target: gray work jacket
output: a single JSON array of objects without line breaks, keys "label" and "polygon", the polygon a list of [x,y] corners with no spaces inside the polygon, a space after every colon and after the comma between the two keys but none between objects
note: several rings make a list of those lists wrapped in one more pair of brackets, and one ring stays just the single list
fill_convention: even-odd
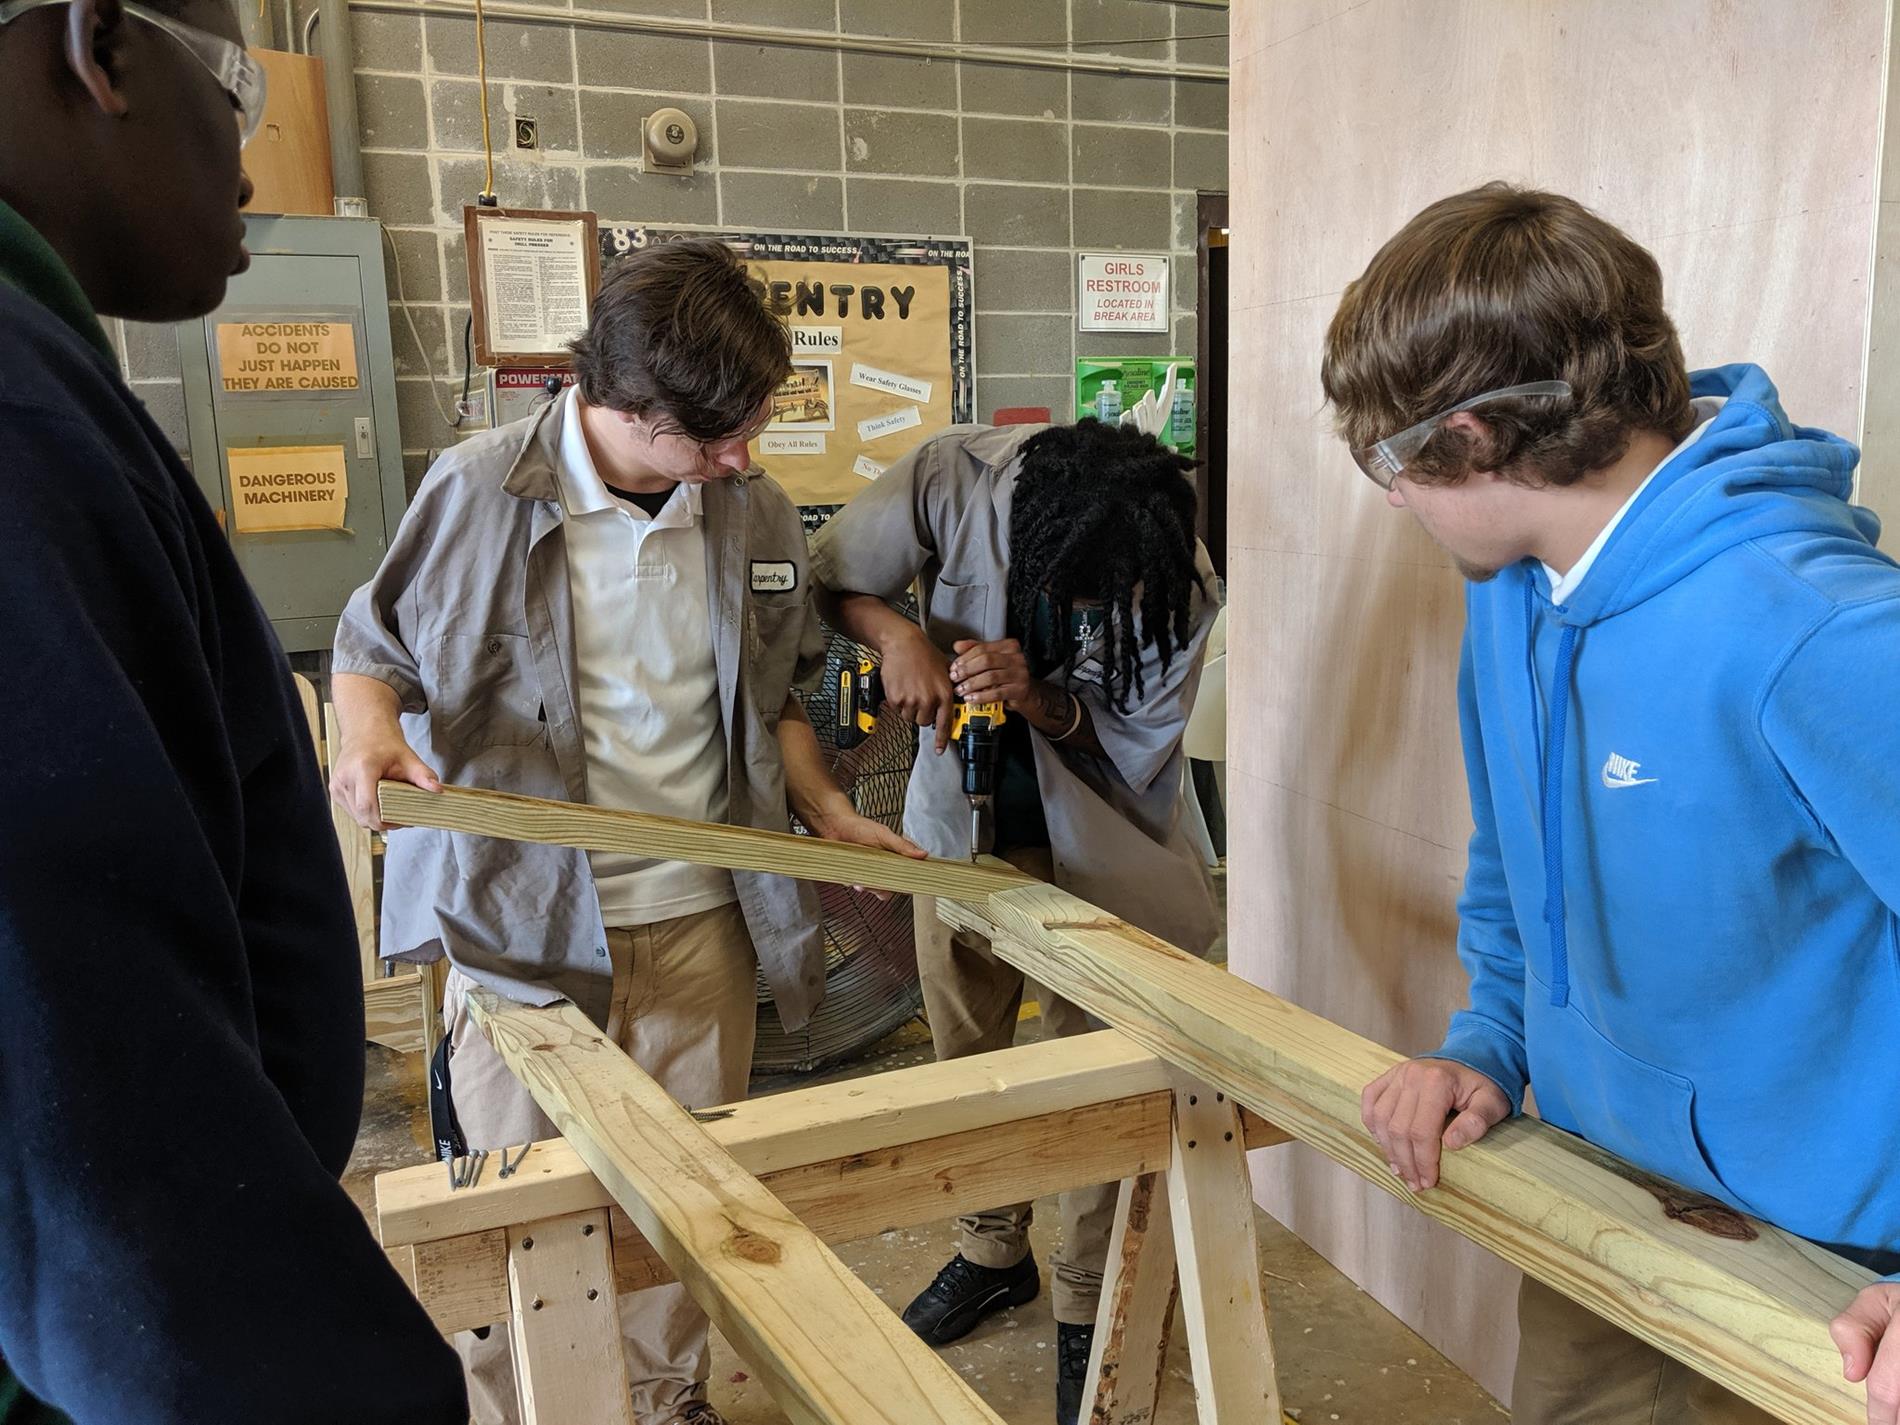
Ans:
[{"label": "gray work jacket", "polygon": [[[575,640],[557,474],[564,402],[445,451],[420,487],[376,576],[354,594],[338,626],[333,670],[377,678],[398,692],[407,742],[446,782],[579,802],[587,802],[586,761],[578,712]],[[447,957],[472,978],[511,997],[537,1004],[568,997],[598,1022],[607,1014],[612,972],[589,860],[578,850],[411,827],[389,836],[382,924],[382,954],[416,961]],[[702,498],[712,638],[728,760],[728,823],[785,832],[788,812],[776,725],[791,686],[821,676],[825,639],[809,593],[807,545],[797,510],[774,481],[754,473],[708,484]],[[824,993],[821,911],[811,886],[784,877],[736,871],[733,879],[760,963],[786,1027],[802,1026]]]},{"label": "gray work jacket", "polygon": [[[1144,652],[1142,697],[1129,690],[1129,711],[1116,711],[1090,673],[1091,649],[1050,677],[1085,703],[1106,757],[1058,745],[1037,731],[1031,736],[1057,885],[1195,954],[1205,953],[1220,931],[1220,919],[1209,876],[1179,826],[1184,764],[1180,740],[1196,696],[1205,644],[1217,612],[1212,595],[1197,601],[1191,637],[1164,672],[1152,645]],[[828,590],[898,598],[920,578],[926,633],[946,653],[958,639],[998,640],[1007,636],[1008,534],[1020,447],[1043,426],[953,427],[894,465],[829,521],[813,542],[813,575]],[[905,832],[934,856],[961,858],[969,853],[969,811],[956,750],[934,755],[934,730],[923,729],[906,801]],[[1218,587],[1204,549],[1195,547],[1205,589]]]}]

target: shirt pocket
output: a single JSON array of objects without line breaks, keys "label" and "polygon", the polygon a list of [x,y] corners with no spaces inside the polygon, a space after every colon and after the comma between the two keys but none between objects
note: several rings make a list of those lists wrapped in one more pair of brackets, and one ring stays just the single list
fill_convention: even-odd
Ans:
[{"label": "shirt pocket", "polygon": [[491,633],[478,635],[443,635],[436,645],[430,675],[429,703],[433,730],[445,743],[466,750],[503,746],[539,745],[548,738],[542,699],[528,638],[521,635]]},{"label": "shirt pocket", "polygon": [[929,592],[926,630],[932,642],[946,652],[959,640],[988,641],[988,611],[992,587],[989,581],[960,584],[939,578]]},{"label": "shirt pocket", "polygon": [[814,617],[806,594],[749,595],[749,679],[755,703],[768,720],[775,720],[793,684],[807,617]]}]

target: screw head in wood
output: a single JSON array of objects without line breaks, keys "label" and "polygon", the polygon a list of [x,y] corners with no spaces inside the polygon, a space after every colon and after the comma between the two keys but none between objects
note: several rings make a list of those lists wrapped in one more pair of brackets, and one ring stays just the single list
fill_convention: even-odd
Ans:
[{"label": "screw head in wood", "polygon": [[534,1239],[531,1237],[525,1237],[522,1241],[522,1250],[531,1250],[534,1244]]}]

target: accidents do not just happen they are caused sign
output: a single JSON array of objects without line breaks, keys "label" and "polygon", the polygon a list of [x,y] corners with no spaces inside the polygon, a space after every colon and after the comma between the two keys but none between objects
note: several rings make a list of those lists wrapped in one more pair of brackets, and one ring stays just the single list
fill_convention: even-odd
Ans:
[{"label": "accidents do not just happen they are caused sign", "polygon": [[1164,254],[1078,254],[1077,329],[1084,332],[1122,331],[1163,332],[1168,331],[1169,305],[1169,257]]},{"label": "accidents do not just happen they are caused sign", "polygon": [[221,387],[225,395],[259,393],[288,394],[354,391],[359,385],[355,326],[344,319],[219,322],[216,332]]}]

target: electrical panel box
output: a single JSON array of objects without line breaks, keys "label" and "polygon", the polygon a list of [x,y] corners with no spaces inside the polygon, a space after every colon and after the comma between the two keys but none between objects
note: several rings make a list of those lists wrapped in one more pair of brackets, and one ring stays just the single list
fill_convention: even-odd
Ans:
[{"label": "electrical panel box", "polygon": [[286,651],[328,650],[346,600],[378,567],[406,507],[381,232],[374,219],[260,215],[247,221],[250,270],[232,279],[222,308],[177,330],[193,469]]}]

